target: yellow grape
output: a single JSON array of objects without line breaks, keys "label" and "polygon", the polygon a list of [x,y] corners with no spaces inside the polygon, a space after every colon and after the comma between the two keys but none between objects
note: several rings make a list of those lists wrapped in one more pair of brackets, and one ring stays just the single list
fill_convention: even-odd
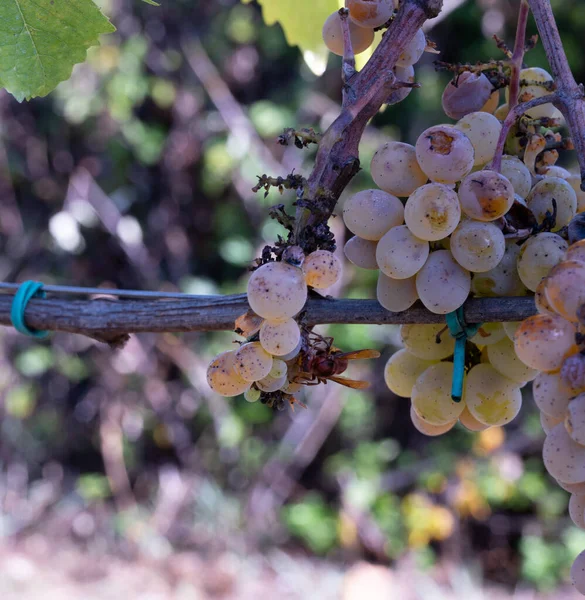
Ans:
[{"label": "yellow grape", "polygon": [[564,490],[572,494],[585,495],[585,482],[570,484],[563,482],[559,480],[555,480],[558,485]]},{"label": "yellow grape", "polygon": [[250,382],[244,380],[234,369],[235,357],[236,351],[228,351],[220,354],[213,359],[209,365],[207,371],[207,381],[211,389],[218,394],[225,397],[236,396],[246,391],[251,386]]},{"label": "yellow grape", "polygon": [[482,111],[478,111],[467,114],[455,124],[455,127],[464,133],[470,140],[473,146],[475,155],[474,166],[481,166],[493,159],[502,126],[498,119],[493,115]]},{"label": "yellow grape", "polygon": [[497,267],[505,255],[506,243],[504,235],[499,227],[490,222],[483,222],[470,219],[464,219],[451,235],[450,248],[455,260],[464,268],[472,272],[488,272]]},{"label": "yellow grape", "polygon": [[260,399],[261,393],[257,388],[253,387],[251,387],[244,393],[244,397],[246,401],[252,403],[257,401]]},{"label": "yellow grape", "polygon": [[442,426],[458,419],[465,406],[464,402],[455,403],[451,396],[451,391],[453,372],[453,362],[441,362],[427,368],[418,378],[412,390],[412,406],[421,420],[429,424]]},{"label": "yellow grape", "polygon": [[404,220],[404,208],[402,202],[395,196],[378,189],[362,190],[348,198],[343,208],[343,217],[345,224],[350,231],[361,238],[373,241],[378,241],[391,229],[402,224]]},{"label": "yellow grape", "polygon": [[284,356],[295,350],[300,340],[301,335],[299,327],[296,321],[292,318],[285,321],[279,322],[274,322],[266,320],[262,323],[259,334],[260,343],[266,352],[276,356]]},{"label": "yellow grape", "polygon": [[554,267],[547,276],[545,286],[545,293],[550,305],[559,315],[568,320],[577,323],[578,321],[577,313],[580,307],[585,304],[585,264],[574,260],[565,260]]},{"label": "yellow grape", "polygon": [[427,45],[426,41],[426,37],[422,29],[419,29],[400,55],[396,63],[397,66],[404,68],[411,66],[417,63],[423,54]]},{"label": "yellow grape", "polygon": [[499,297],[504,296],[523,296],[528,293],[518,274],[517,265],[517,261],[520,249],[514,242],[506,246],[504,256],[496,267],[488,271],[481,273],[474,273],[472,283],[472,291],[479,296]]},{"label": "yellow grape", "polygon": [[572,494],[570,498],[569,505],[569,514],[571,519],[576,526],[581,529],[585,529],[585,496],[583,495]]},{"label": "yellow grape", "polygon": [[[401,325],[400,332],[402,342],[407,350],[416,356],[425,360],[429,360],[436,361],[444,359],[452,355],[455,347],[455,341],[448,331],[444,331],[445,327],[441,324],[435,325],[425,325],[413,324],[411,325]],[[438,344],[437,342],[437,335],[441,333]]]},{"label": "yellow grape", "polygon": [[514,336],[518,327],[520,326],[521,322],[522,321],[515,321],[513,322],[506,322],[502,323],[503,327],[508,338],[513,341]]},{"label": "yellow grape", "polygon": [[464,398],[467,406],[472,415],[480,422],[490,426],[502,426],[513,420],[519,412],[522,404],[522,396],[518,384],[504,376],[489,364],[477,364],[469,371],[464,381]]},{"label": "yellow grape", "polygon": [[487,352],[490,363],[497,371],[506,377],[523,386],[526,382],[531,381],[538,375],[538,371],[527,366],[517,356],[515,350],[514,344],[507,336],[493,345],[487,346]]},{"label": "yellow grape", "polygon": [[326,250],[318,250],[309,254],[305,259],[302,266],[302,270],[305,276],[306,284],[316,289],[326,289],[338,282],[341,277],[342,271],[342,264],[335,254]]},{"label": "yellow grape", "polygon": [[419,376],[429,367],[438,362],[419,358],[405,349],[401,349],[393,354],[387,362],[384,371],[384,378],[387,386],[395,395],[406,398],[410,398],[412,393],[412,389]]},{"label": "yellow grape", "polygon": [[372,159],[370,169],[371,175],[376,185],[386,192],[399,197],[408,197],[427,182],[428,178],[421,169],[417,161],[415,149],[412,145],[400,142],[392,141],[381,146],[375,153]]},{"label": "yellow grape", "polygon": [[501,173],[509,180],[513,187],[515,194],[518,194],[522,198],[526,198],[532,187],[532,175],[522,160],[515,156],[507,155],[502,156]]},{"label": "yellow grape", "polygon": [[273,357],[262,346],[260,342],[249,342],[240,346],[235,355],[234,368],[236,372],[243,379],[249,382],[253,382],[261,379],[267,376],[270,372],[273,366]]},{"label": "yellow grape", "polygon": [[546,294],[546,289],[547,279],[545,276],[538,284],[536,288],[534,297],[535,303],[537,309],[540,314],[546,314],[555,316],[557,314],[550,304]]},{"label": "yellow grape", "polygon": [[346,0],[345,6],[349,11],[350,18],[354,23],[362,28],[368,28],[372,29],[380,26],[386,23],[392,16],[395,6],[393,0]]},{"label": "yellow grape", "polygon": [[483,431],[489,428],[490,426],[480,422],[473,415],[466,406],[459,418],[459,422],[468,430],[474,432],[478,432]]},{"label": "yellow grape", "polygon": [[527,366],[540,371],[554,371],[560,369],[564,359],[573,350],[575,332],[572,324],[560,317],[539,314],[525,319],[517,330],[514,339],[516,354]]},{"label": "yellow grape", "polygon": [[499,173],[489,170],[483,170],[469,175],[461,182],[458,192],[463,212],[471,218],[480,221],[494,221],[507,213],[514,203],[514,189],[508,179]]},{"label": "yellow grape", "polygon": [[[322,32],[322,36],[326,46],[333,53],[339,56],[343,56],[344,52],[343,32],[339,13],[336,11],[328,17],[323,26]],[[359,54],[369,48],[373,42],[375,34],[373,30],[360,27],[350,20],[349,27],[353,53]]]},{"label": "yellow grape", "polygon": [[560,423],[553,428],[547,436],[544,442],[543,449],[543,459],[545,467],[551,476],[557,479],[570,484],[585,482],[585,447],[578,444],[570,437],[563,423]]},{"label": "yellow grape", "polygon": [[532,291],[536,291],[538,285],[544,276],[545,277],[553,267],[561,261],[568,246],[566,241],[555,233],[547,232],[543,232],[529,238],[521,247],[519,252],[517,268],[519,276],[525,286]]},{"label": "yellow grape", "polygon": [[[558,424],[563,422],[563,418],[559,419],[546,415],[544,412],[540,412],[540,422],[544,433],[548,435],[553,428]],[[563,487],[563,485],[560,486]],[[565,489],[567,488],[562,488]]]},{"label": "yellow grape", "polygon": [[533,383],[533,397],[536,405],[542,413],[554,419],[563,420],[571,398],[573,394],[570,389],[566,386],[558,373],[539,373]]},{"label": "yellow grape", "polygon": [[361,238],[357,236],[352,236],[346,243],[344,247],[344,254],[349,261],[356,266],[365,269],[374,270],[378,270],[378,265],[376,261],[376,254],[377,242]]},{"label": "yellow grape", "polygon": [[553,214],[553,198],[556,202],[557,208],[555,227],[551,230],[554,232],[559,230],[563,227],[568,225],[571,220],[575,215],[577,210],[577,200],[575,192],[570,184],[564,179],[557,177],[545,177],[534,186],[526,199],[528,208],[533,212],[538,222],[542,224],[547,212]]},{"label": "yellow grape", "polygon": [[502,323],[486,323],[481,326],[476,335],[470,338],[471,342],[479,346],[488,346],[497,343],[506,337],[506,334]]},{"label": "yellow grape", "polygon": [[434,425],[427,422],[420,418],[414,409],[414,408],[411,404],[410,413],[411,420],[415,428],[421,433],[427,436],[433,437],[441,435],[447,432],[453,428],[457,422],[457,419],[443,425]]}]

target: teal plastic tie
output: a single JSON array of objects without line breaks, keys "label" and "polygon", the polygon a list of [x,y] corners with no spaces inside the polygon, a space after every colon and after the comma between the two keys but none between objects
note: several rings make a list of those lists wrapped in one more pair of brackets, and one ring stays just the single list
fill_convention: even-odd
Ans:
[{"label": "teal plastic tie", "polygon": [[456,402],[460,402],[463,394],[463,384],[465,372],[465,365],[466,343],[467,339],[473,337],[477,333],[482,324],[466,324],[463,311],[463,307],[446,315],[446,321],[451,335],[455,340],[455,348],[453,360],[453,375],[451,395],[452,399]]},{"label": "teal plastic tie", "polygon": [[33,330],[26,325],[24,318],[26,307],[31,298],[36,297],[45,298],[45,293],[43,290],[43,283],[29,280],[22,283],[14,296],[11,308],[11,320],[15,329],[22,334],[39,339],[43,339],[50,335],[48,331]]}]

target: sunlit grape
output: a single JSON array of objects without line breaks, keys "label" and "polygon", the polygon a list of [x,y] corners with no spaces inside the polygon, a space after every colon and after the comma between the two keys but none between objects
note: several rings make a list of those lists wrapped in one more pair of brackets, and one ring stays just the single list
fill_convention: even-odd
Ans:
[{"label": "sunlit grape", "polygon": [[514,189],[508,179],[496,171],[482,170],[469,175],[461,182],[458,192],[462,210],[468,217],[481,221],[494,221],[507,213],[514,203]]},{"label": "sunlit grape", "polygon": [[306,284],[316,289],[324,289],[336,284],[341,277],[342,271],[342,264],[335,254],[326,250],[318,250],[307,255],[303,263],[302,268],[305,278]]},{"label": "sunlit grape", "polygon": [[532,187],[532,176],[529,170],[523,162],[517,156],[505,155],[502,158],[501,169],[501,173],[509,180],[513,187],[515,194],[518,194],[522,198],[526,198]]},{"label": "sunlit grape", "polygon": [[287,373],[285,372],[281,377],[277,378],[273,377],[269,375],[261,380],[254,383],[261,391],[266,392],[273,392],[277,391],[281,389],[287,385]]},{"label": "sunlit grape", "polygon": [[459,422],[468,430],[474,432],[478,432],[483,431],[489,428],[489,425],[482,423],[476,419],[466,406],[459,418]]},{"label": "sunlit grape", "polygon": [[412,390],[412,406],[421,420],[432,425],[445,425],[459,418],[465,406],[464,402],[454,402],[451,396],[451,391],[453,371],[453,362],[441,362],[429,367],[418,377]]},{"label": "sunlit grape", "polygon": [[300,339],[300,330],[296,321],[292,318],[281,322],[264,321],[260,329],[259,336],[260,343],[266,352],[276,356],[284,356],[294,351],[299,343]]},{"label": "sunlit grape", "polygon": [[389,277],[396,279],[404,279],[412,277],[424,266],[429,254],[429,243],[414,236],[407,226],[403,225],[391,228],[379,241],[376,251],[377,262],[381,271]]},{"label": "sunlit grape", "polygon": [[574,345],[574,330],[570,323],[560,317],[539,314],[525,319],[517,330],[514,339],[516,352],[519,358],[528,366],[539,371],[553,371],[561,368],[563,360],[568,354]]},{"label": "sunlit grape", "polygon": [[567,247],[567,242],[555,233],[544,232],[531,237],[521,246],[518,258],[518,273],[520,278],[526,287],[532,291],[535,291],[542,278],[546,276],[553,267],[562,260]]},{"label": "sunlit grape", "polygon": [[394,141],[386,143],[377,149],[372,159],[370,169],[371,175],[376,185],[386,192],[401,197],[408,197],[418,188],[426,183],[428,179],[418,164],[414,145]]},{"label": "sunlit grape", "polygon": [[543,459],[545,467],[551,476],[568,484],[585,482],[585,446],[582,446],[573,441],[566,430],[564,423],[560,423],[553,428],[545,439],[543,447]]},{"label": "sunlit grape", "polygon": [[445,325],[424,325],[415,324],[411,325],[401,325],[400,330],[401,340],[407,350],[418,357],[427,360],[442,360],[452,355],[455,347],[455,340],[445,329]]},{"label": "sunlit grape", "polygon": [[404,217],[405,223],[413,234],[422,240],[433,241],[445,238],[455,230],[461,218],[461,208],[457,194],[447,186],[442,184],[432,183],[420,187],[411,194],[406,203]]},{"label": "sunlit grape", "polygon": [[244,380],[234,369],[235,357],[236,351],[228,351],[220,354],[213,359],[209,365],[207,371],[207,381],[211,389],[216,393],[222,396],[227,397],[236,396],[246,391],[250,386],[250,382]]},{"label": "sunlit grape", "polygon": [[272,355],[267,352],[263,347],[260,342],[249,342],[240,346],[235,355],[234,368],[241,378],[249,382],[253,382],[263,378],[269,374],[272,368],[273,362]]},{"label": "sunlit grape", "polygon": [[418,357],[405,349],[401,349],[392,355],[385,365],[384,378],[387,386],[392,392],[398,396],[406,398],[410,398],[412,393],[412,389],[419,376],[429,367],[438,361],[425,360]]},{"label": "sunlit grape", "polygon": [[553,232],[561,229],[562,227],[567,226],[576,213],[577,207],[577,200],[575,192],[570,184],[565,180],[558,177],[545,177],[532,188],[526,199],[528,208],[533,212],[538,222],[542,223],[548,213],[553,215],[553,198],[556,203],[556,216],[555,225],[552,229]]},{"label": "sunlit grape", "polygon": [[438,125],[425,130],[418,138],[415,146],[417,159],[421,168],[430,179],[439,183],[455,183],[460,180],[472,170],[474,163],[474,151],[470,140],[461,132],[453,127],[442,125]]},{"label": "sunlit grape", "polygon": [[343,209],[343,218],[348,230],[364,239],[375,241],[379,240],[392,228],[402,224],[404,220],[404,208],[402,202],[395,196],[380,190],[373,189],[361,191],[348,198]]},{"label": "sunlit grape", "polygon": [[523,384],[534,379],[538,375],[538,371],[530,368],[521,361],[516,354],[514,344],[507,336],[493,345],[487,346],[487,352],[490,363],[498,372],[519,384]]},{"label": "sunlit grape", "polygon": [[[336,11],[328,17],[323,26],[322,32],[322,36],[326,46],[333,53],[339,56],[343,56],[344,52],[344,44],[340,14]],[[371,46],[375,35],[373,30],[361,27],[350,21],[349,26],[353,52],[359,54]]]},{"label": "sunlit grape", "polygon": [[456,123],[455,127],[464,133],[470,140],[474,149],[474,165],[479,166],[484,164],[493,159],[502,126],[498,119],[493,115],[486,112],[479,111],[470,113],[465,116]]},{"label": "sunlit grape", "polygon": [[486,272],[495,268],[500,262],[504,256],[506,249],[505,237],[500,228],[492,223],[467,219],[462,221],[452,235],[450,248],[454,258],[464,268],[472,272]]},{"label": "sunlit grape", "polygon": [[543,169],[541,173],[547,177],[558,177],[562,179],[568,180],[571,175],[569,171],[557,165],[553,165],[555,166],[550,166]]},{"label": "sunlit grape", "polygon": [[417,430],[424,435],[433,437],[441,435],[451,430],[457,422],[457,419],[443,425],[434,425],[427,422],[420,418],[411,404],[410,411],[410,415],[412,423]]},{"label": "sunlit grape", "polygon": [[379,303],[387,310],[393,312],[401,312],[409,308],[414,304],[418,298],[416,288],[415,277],[404,279],[392,279],[380,272],[378,277],[377,290],[377,298]]},{"label": "sunlit grape", "polygon": [[248,301],[252,310],[261,317],[271,320],[285,320],[297,314],[304,306],[307,296],[307,288],[302,270],[283,262],[270,262],[255,270],[249,280],[247,292]]},{"label": "sunlit grape", "polygon": [[533,383],[533,396],[535,403],[541,412],[552,418],[559,419],[564,419],[570,400],[572,394],[568,387],[564,384],[558,373],[539,373]]},{"label": "sunlit grape", "polygon": [[439,250],[432,253],[416,277],[416,286],[419,298],[428,310],[437,314],[446,314],[453,311],[462,306],[469,294],[471,285],[471,278],[469,272],[459,265],[448,250]]},{"label": "sunlit grape", "polygon": [[347,241],[344,247],[344,254],[349,261],[356,266],[364,269],[377,270],[378,266],[376,260],[376,252],[377,242],[354,236]]},{"label": "sunlit grape", "polygon": [[379,27],[387,22],[392,16],[394,9],[394,4],[393,0],[346,0],[346,8],[348,8],[351,20],[362,28],[374,28]]},{"label": "sunlit grape", "polygon": [[561,488],[568,492],[572,494],[585,495],[585,482],[570,484],[563,482],[557,479],[556,482]]},{"label": "sunlit grape", "polygon": [[545,284],[545,293],[551,307],[561,316],[569,321],[578,322],[577,314],[580,307],[585,304],[585,264],[581,262],[570,260],[565,260],[554,267],[547,276]]}]

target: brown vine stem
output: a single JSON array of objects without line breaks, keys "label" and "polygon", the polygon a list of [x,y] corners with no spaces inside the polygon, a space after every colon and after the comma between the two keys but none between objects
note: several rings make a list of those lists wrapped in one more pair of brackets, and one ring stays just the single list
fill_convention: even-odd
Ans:
[{"label": "brown vine stem", "polygon": [[531,9],[557,86],[557,101],[553,104],[563,113],[570,131],[580,165],[582,182],[581,187],[585,192],[585,92],[582,84],[577,84],[571,71],[549,0],[528,0]]},{"label": "brown vine stem", "polygon": [[529,12],[529,6],[527,0],[521,0],[519,11],[515,42],[513,52],[510,63],[511,69],[511,73],[509,91],[509,109],[513,109],[518,103],[520,84],[520,72],[522,67],[525,51],[526,30]]},{"label": "brown vine stem", "polygon": [[[87,300],[75,300],[52,298],[32,299],[27,306],[25,317],[27,325],[33,329],[77,333],[115,345],[122,341],[129,333],[152,332],[180,332],[234,330],[234,321],[248,310],[246,296],[242,294],[215,298],[193,298],[175,301],[127,300],[114,301],[105,299]],[[306,305],[304,323],[309,326],[328,323],[347,324],[381,324],[444,323],[446,317],[430,312],[418,304],[410,309],[401,313],[392,313],[386,310],[375,300],[341,300],[325,298],[311,298]],[[467,323],[519,321],[536,313],[533,297],[469,299],[464,306],[464,315]],[[12,295],[0,295],[0,325],[11,326],[10,314]]]}]

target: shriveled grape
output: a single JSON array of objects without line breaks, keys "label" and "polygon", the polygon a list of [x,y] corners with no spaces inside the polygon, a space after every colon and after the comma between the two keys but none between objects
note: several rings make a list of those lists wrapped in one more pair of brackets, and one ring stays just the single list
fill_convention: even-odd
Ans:
[{"label": "shriveled grape", "polygon": [[468,175],[461,183],[458,193],[462,209],[467,216],[480,221],[493,221],[501,217],[508,212],[514,202],[514,188],[507,178],[495,171],[484,170]]}]

